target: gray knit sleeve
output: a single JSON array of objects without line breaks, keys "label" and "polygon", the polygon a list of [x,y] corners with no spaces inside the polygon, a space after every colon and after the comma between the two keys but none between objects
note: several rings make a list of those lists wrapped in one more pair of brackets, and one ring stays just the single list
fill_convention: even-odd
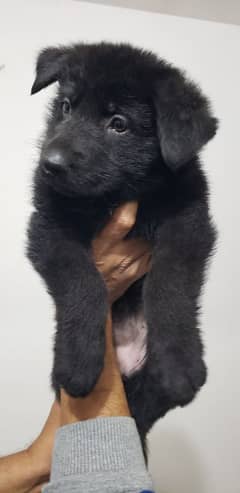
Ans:
[{"label": "gray knit sleeve", "polygon": [[95,419],[84,421],[62,427],[56,432],[50,483],[43,488],[44,493],[124,493],[138,493],[152,490],[152,483],[146,468],[139,437],[134,419],[127,417],[105,417]]}]

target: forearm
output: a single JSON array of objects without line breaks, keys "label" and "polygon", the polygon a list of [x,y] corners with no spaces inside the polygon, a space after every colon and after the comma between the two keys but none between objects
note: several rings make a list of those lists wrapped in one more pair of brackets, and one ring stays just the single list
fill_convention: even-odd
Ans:
[{"label": "forearm", "polygon": [[62,427],[57,431],[52,464],[51,481],[43,490],[44,493],[75,493],[80,490],[89,493],[111,493],[122,493],[126,491],[130,493],[138,493],[144,490],[152,491],[152,483],[146,468],[139,436],[133,419],[129,417],[101,417],[95,419],[87,420]]},{"label": "forearm", "polygon": [[32,491],[35,486],[43,483],[48,480],[48,476],[40,467],[40,463],[34,463],[31,453],[27,448],[26,450],[0,458],[0,493],[24,493]]},{"label": "forearm", "polygon": [[49,415],[43,428],[40,434],[28,448],[20,452],[4,457],[0,458],[0,493],[39,493],[41,489],[40,485],[47,482],[49,479],[51,464],[52,449],[56,430],[60,425],[60,407],[58,403],[54,402],[51,408]]}]

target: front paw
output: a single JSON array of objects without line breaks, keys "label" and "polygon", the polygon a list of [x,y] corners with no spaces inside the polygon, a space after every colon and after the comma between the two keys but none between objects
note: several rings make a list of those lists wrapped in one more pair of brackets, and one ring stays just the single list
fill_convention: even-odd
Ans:
[{"label": "front paw", "polygon": [[92,359],[92,358],[87,361],[81,362],[80,356],[77,361],[73,358],[70,363],[66,361],[62,360],[60,365],[55,363],[52,375],[52,383],[56,393],[59,393],[59,388],[63,388],[69,395],[76,398],[79,397],[86,397],[93,389],[102,371],[104,364],[104,355],[99,355]]},{"label": "front paw", "polygon": [[206,367],[200,356],[194,359],[194,361],[189,361],[184,355],[171,353],[163,356],[161,363],[162,368],[161,375],[161,383],[164,394],[170,399],[173,405],[185,406],[192,401],[196,394],[205,382],[206,381],[207,373]]}]

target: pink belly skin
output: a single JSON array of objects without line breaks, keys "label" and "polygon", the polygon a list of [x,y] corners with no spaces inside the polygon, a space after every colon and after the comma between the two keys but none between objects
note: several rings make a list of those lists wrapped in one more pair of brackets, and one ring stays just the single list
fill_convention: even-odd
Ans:
[{"label": "pink belly skin", "polygon": [[126,376],[129,376],[143,366],[146,355],[146,347],[147,327],[143,315],[137,315],[129,318],[120,324],[114,324],[113,327],[114,337],[117,356],[121,373]]}]

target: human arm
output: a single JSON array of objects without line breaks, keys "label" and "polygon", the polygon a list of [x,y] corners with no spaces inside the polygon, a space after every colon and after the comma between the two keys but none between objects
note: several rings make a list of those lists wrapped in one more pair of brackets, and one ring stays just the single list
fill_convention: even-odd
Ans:
[{"label": "human arm", "polygon": [[40,493],[44,482],[48,481],[50,468],[52,451],[56,429],[60,426],[60,405],[55,401],[52,406],[49,415],[41,432],[37,439],[27,448],[16,453],[0,458],[0,493]]}]

